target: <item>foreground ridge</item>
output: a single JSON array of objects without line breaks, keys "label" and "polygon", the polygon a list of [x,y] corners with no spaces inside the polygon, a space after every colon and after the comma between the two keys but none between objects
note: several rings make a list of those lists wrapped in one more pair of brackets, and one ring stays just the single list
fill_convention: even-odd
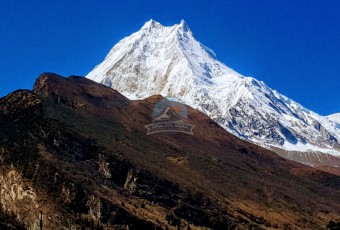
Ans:
[{"label": "foreground ridge", "polygon": [[[187,111],[186,121],[195,126],[193,135],[181,133],[148,135],[144,126],[153,121],[152,113],[158,102],[166,100],[160,95],[136,101],[131,101],[113,89],[79,76],[64,78],[54,73],[44,73],[37,79],[33,90],[18,90],[0,99],[0,229],[41,229],[41,222],[44,229],[238,229],[324,229],[328,223],[332,224],[340,214],[340,177],[280,157],[268,150],[242,140],[224,130],[206,115],[188,106],[176,104]],[[181,111],[174,107],[173,112]]]}]

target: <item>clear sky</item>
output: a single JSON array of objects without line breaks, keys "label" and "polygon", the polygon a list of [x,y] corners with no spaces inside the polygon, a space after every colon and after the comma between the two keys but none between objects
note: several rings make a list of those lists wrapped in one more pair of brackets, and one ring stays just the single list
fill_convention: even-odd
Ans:
[{"label": "clear sky", "polygon": [[196,1],[184,0],[153,1],[83,0],[36,0],[24,1],[0,0],[0,97],[18,88],[30,89],[41,72],[54,72],[64,76],[75,75],[85,75],[96,65],[100,63],[108,52],[118,41],[136,31],[148,20],[152,18],[167,26],[179,23],[182,18],[186,21],[197,39],[214,50],[219,60],[244,75],[251,76],[263,81],[269,86],[321,115],[340,112],[340,0],[220,0]]}]

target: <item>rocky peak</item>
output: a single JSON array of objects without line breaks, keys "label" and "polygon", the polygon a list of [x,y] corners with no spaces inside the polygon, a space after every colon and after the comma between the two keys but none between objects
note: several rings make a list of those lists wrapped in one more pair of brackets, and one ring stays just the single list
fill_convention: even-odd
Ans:
[{"label": "rocky peak", "polygon": [[142,27],[141,29],[151,29],[157,27],[162,27],[162,25],[158,22],[154,21],[156,20],[151,19],[145,23]]},{"label": "rocky peak", "polygon": [[185,32],[191,31],[190,30],[190,29],[186,22],[185,22],[183,18],[180,22],[179,27],[178,25],[179,29],[181,29]]}]

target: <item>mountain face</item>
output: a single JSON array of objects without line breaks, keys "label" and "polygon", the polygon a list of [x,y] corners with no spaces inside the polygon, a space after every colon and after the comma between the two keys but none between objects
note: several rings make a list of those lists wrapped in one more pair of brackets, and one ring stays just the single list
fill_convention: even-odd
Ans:
[{"label": "mountain face", "polygon": [[86,77],[115,89],[130,99],[143,99],[150,96],[159,94],[165,97],[173,97],[181,99],[184,103],[205,113],[226,130],[240,138],[244,139],[273,150],[283,157],[314,166],[331,166],[340,167],[339,157],[340,153],[340,127],[334,120],[319,115],[307,109],[290,99],[271,89],[264,83],[253,78],[243,76],[217,60],[213,51],[197,41],[184,21],[179,24],[170,27],[166,27],[157,22],[150,20],[137,32],[125,38],[115,45],[106,57],[104,61],[94,68]]},{"label": "mountain face", "polygon": [[158,102],[165,99],[159,95],[144,100],[132,101],[110,88],[82,77],[64,78],[55,74],[45,73],[37,79],[33,90],[18,90],[0,99],[0,229],[40,229],[42,223],[43,229],[264,229],[324,229],[328,222],[340,216],[340,177],[279,157],[273,152],[237,138],[223,129],[207,116],[187,106],[187,122],[195,126],[193,135],[181,133],[171,134],[162,133],[147,135],[145,126],[153,121],[152,113]]}]

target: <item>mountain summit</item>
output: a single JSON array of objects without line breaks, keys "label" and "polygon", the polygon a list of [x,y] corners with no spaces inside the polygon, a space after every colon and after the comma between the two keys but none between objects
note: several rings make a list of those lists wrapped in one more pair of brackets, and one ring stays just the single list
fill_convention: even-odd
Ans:
[{"label": "mountain summit", "polygon": [[243,139],[271,149],[284,157],[298,161],[308,165],[319,166],[329,165],[334,166],[340,166],[340,128],[334,120],[321,116],[305,108],[299,104],[270,88],[264,83],[253,78],[243,76],[217,60],[214,52],[195,39],[189,27],[183,20],[178,24],[168,27],[162,25],[154,20],[150,20],[137,32],[123,39],[111,49],[105,60],[93,69],[86,77],[115,89],[130,99],[140,99],[159,94],[165,97],[172,97],[179,98],[187,104],[205,113],[226,130]]}]

